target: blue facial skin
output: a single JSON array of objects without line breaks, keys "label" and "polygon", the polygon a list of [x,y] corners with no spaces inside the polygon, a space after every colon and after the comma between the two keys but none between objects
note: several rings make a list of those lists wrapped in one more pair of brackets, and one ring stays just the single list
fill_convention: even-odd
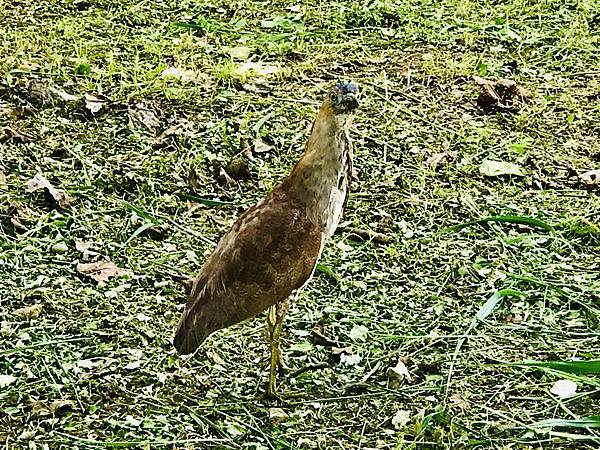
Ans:
[{"label": "blue facial skin", "polygon": [[358,93],[358,89],[356,85],[352,83],[348,83],[338,82],[335,87],[343,94],[347,94],[351,93],[352,94],[356,94]]},{"label": "blue facial skin", "polygon": [[333,108],[335,114],[346,114],[357,108],[359,105],[356,95],[358,94],[358,88],[355,84],[339,82],[334,87],[331,93],[331,97]]}]

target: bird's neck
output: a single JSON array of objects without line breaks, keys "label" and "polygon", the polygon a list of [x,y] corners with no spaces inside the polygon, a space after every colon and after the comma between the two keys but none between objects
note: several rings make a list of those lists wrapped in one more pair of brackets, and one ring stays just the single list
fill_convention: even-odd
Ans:
[{"label": "bird's neck", "polygon": [[306,145],[304,154],[282,186],[288,189],[290,194],[303,201],[306,205],[309,216],[323,226],[326,236],[331,235],[337,226],[346,197],[350,181],[352,169],[352,146],[348,136],[349,117],[335,116],[326,102],[321,108],[313,125],[310,136]]}]

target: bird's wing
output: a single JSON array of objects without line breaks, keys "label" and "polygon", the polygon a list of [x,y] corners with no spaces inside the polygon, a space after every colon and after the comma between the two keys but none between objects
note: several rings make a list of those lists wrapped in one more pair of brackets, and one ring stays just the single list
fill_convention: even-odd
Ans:
[{"label": "bird's wing", "polygon": [[321,251],[323,238],[322,227],[310,220],[302,203],[285,195],[281,190],[276,189],[264,200],[244,213],[221,240],[204,265],[194,284],[191,294],[179,324],[174,343],[180,354],[192,353],[210,333],[252,317],[269,307],[285,299],[295,290],[301,287],[311,276]]}]

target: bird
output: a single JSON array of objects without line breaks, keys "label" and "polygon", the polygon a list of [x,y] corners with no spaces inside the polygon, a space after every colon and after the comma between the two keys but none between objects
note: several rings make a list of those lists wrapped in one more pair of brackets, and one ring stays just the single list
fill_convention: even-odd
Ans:
[{"label": "bird", "polygon": [[178,352],[183,355],[194,353],[210,334],[216,331],[252,318],[267,309],[267,327],[270,346],[270,368],[267,389],[267,396],[277,397],[277,368],[283,365],[280,347],[280,336],[285,315],[312,277],[326,242],[335,232],[347,201],[353,172],[353,146],[349,132],[355,110],[359,105],[357,84],[350,82],[338,82],[329,90],[316,115],[302,156],[287,177],[262,200],[245,211],[222,237],[193,280],[190,293],[176,331],[173,343]]}]

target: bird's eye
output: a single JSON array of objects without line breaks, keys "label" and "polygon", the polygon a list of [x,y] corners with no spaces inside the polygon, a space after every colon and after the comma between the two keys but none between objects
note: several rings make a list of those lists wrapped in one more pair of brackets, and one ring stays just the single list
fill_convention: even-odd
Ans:
[{"label": "bird's eye", "polygon": [[336,98],[336,94],[335,92],[331,92],[330,94],[330,98],[333,102]]}]

